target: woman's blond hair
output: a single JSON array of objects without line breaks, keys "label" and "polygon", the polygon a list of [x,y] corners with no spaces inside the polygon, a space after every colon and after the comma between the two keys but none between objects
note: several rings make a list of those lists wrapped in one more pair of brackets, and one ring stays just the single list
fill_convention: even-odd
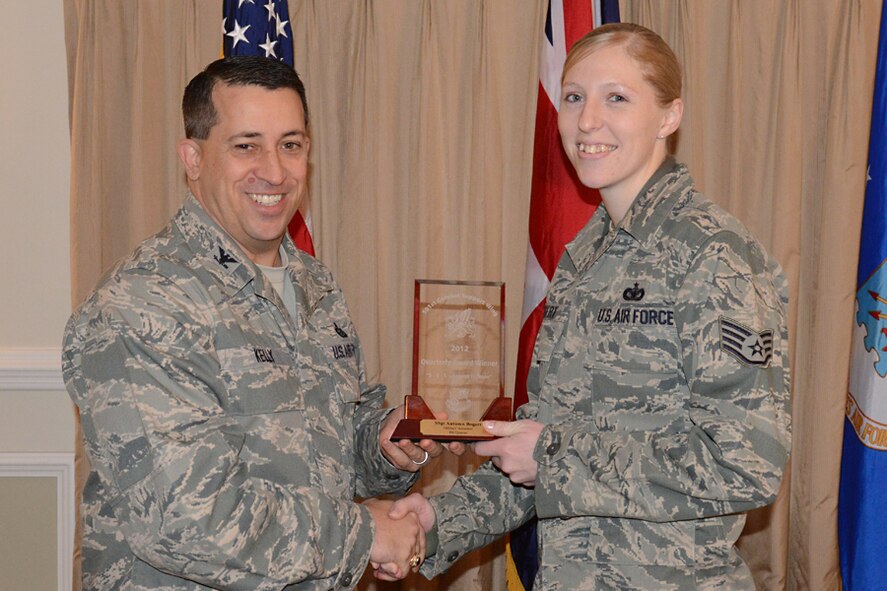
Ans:
[{"label": "woman's blond hair", "polygon": [[629,56],[641,65],[645,80],[653,86],[660,106],[665,107],[682,96],[682,75],[679,63],[673,51],[658,34],[642,26],[631,23],[614,23],[597,27],[577,41],[570,50],[565,60],[561,84],[569,70],[577,63],[595,51],[604,47],[616,45],[624,46]]}]

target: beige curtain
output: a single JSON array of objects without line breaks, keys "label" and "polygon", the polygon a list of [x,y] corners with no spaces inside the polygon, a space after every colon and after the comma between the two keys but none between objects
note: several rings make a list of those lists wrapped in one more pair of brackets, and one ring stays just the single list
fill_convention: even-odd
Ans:
[{"label": "beige curtain", "polygon": [[[298,69],[305,80],[312,114],[311,208],[319,257],[332,268],[344,289],[366,349],[371,377],[390,385],[389,404],[397,405],[409,388],[412,284],[415,277],[502,280],[507,283],[509,386],[513,373],[524,267],[538,51],[546,0],[289,0]],[[791,284],[794,441],[792,464],[776,506],[752,514],[741,545],[762,589],[838,589],[836,505],[851,320],[880,0],[621,0],[622,18],[656,29],[672,44],[685,67],[686,112],[677,151],[705,193],[741,218],[781,261]],[[187,79],[219,54],[221,0],[65,0],[71,96],[72,162],[72,268],[74,303],[78,304],[109,265],[166,222],[184,196],[183,175],[173,148],[182,131],[178,102]],[[414,577],[399,585],[375,585],[367,579],[362,586],[389,589],[504,589],[502,544],[473,554],[436,582]],[[477,458],[442,461],[426,469],[420,489],[429,494],[446,489],[457,474],[476,465]]]}]

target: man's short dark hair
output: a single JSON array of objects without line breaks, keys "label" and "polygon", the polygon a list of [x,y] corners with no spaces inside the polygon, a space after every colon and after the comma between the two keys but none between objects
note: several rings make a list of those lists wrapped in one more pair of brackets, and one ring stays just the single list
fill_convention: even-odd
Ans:
[{"label": "man's short dark hair", "polygon": [[182,103],[182,107],[186,138],[207,139],[211,129],[218,121],[218,115],[212,99],[213,89],[218,81],[231,86],[242,86],[255,85],[271,90],[286,88],[294,90],[301,99],[304,112],[306,127],[309,119],[306,95],[304,85],[296,71],[285,63],[270,58],[251,56],[234,56],[217,60],[211,63],[190,81],[185,90]]}]

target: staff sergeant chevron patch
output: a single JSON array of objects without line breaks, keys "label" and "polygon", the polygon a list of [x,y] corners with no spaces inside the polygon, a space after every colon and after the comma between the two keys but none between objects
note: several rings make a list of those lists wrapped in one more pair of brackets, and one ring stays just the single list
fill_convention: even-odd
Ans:
[{"label": "staff sergeant chevron patch", "polygon": [[719,317],[721,349],[729,353],[743,363],[761,367],[769,367],[773,351],[773,330],[769,329],[759,332],[753,330],[725,317]]}]

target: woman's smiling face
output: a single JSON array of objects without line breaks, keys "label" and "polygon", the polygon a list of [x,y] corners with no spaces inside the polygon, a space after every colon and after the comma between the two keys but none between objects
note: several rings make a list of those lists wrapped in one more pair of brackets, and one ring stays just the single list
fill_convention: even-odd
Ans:
[{"label": "woman's smiling face", "polygon": [[582,183],[586,186],[599,189],[609,212],[613,203],[624,212],[667,155],[665,138],[676,130],[681,120],[682,104],[679,98],[664,107],[659,103],[654,86],[646,79],[641,65],[629,55],[623,44],[613,44],[596,49],[574,64],[564,75],[558,119],[558,126],[564,148]]}]

